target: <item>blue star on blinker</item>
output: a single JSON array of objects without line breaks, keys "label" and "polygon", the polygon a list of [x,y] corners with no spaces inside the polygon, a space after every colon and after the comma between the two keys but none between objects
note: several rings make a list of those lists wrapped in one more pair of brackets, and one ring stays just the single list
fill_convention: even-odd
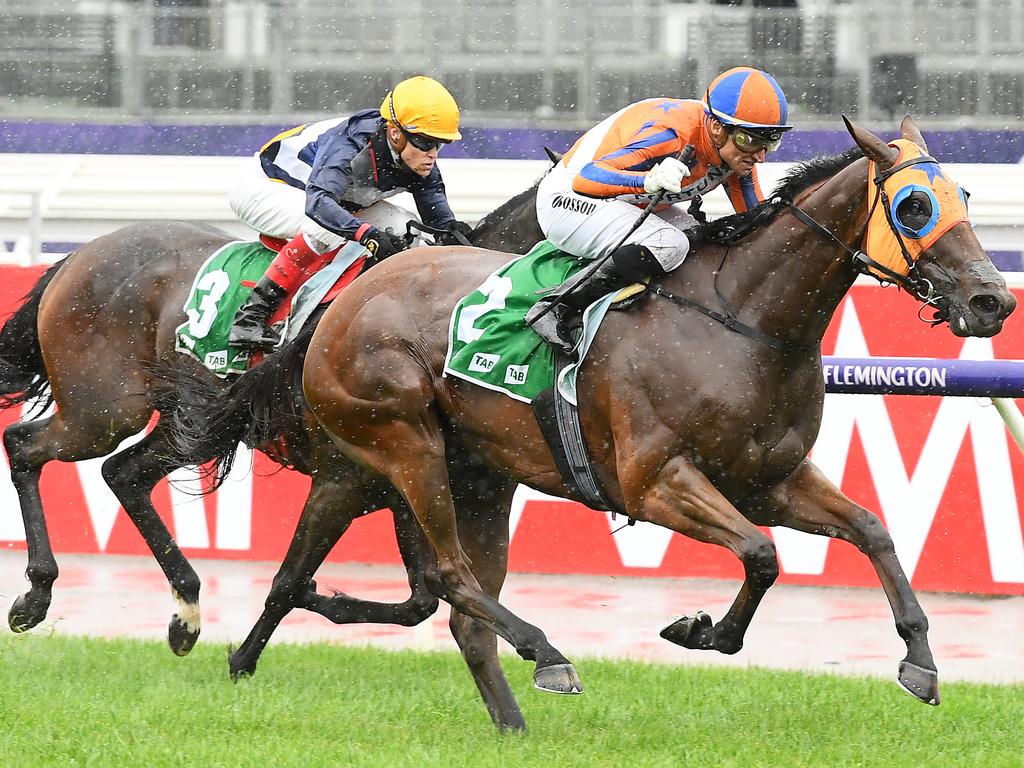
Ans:
[{"label": "blue star on blinker", "polygon": [[654,106],[657,109],[661,109],[667,115],[671,110],[681,108],[679,104],[669,101],[665,101],[660,104]]},{"label": "blue star on blinker", "polygon": [[928,175],[929,183],[933,184],[936,176],[942,177],[945,181],[945,177],[937,163],[933,161],[917,164],[916,169]]}]

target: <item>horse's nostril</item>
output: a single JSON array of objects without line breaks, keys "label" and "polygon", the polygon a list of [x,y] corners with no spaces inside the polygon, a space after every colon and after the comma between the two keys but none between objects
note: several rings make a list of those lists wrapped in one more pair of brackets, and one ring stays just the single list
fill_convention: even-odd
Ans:
[{"label": "horse's nostril", "polygon": [[980,317],[988,317],[996,315],[1000,310],[1002,306],[1002,302],[995,296],[991,294],[980,294],[972,297],[969,302],[969,306],[974,313]]}]

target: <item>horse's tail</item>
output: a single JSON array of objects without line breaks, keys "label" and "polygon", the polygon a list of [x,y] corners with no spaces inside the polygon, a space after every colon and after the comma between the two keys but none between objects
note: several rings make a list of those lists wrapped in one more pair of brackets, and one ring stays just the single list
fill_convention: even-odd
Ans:
[{"label": "horse's tail", "polygon": [[45,411],[52,401],[47,373],[44,365],[37,327],[38,312],[43,293],[65,261],[61,260],[49,268],[25,297],[21,305],[8,319],[0,330],[0,409],[5,409],[28,401],[37,401],[36,414]]},{"label": "horse's tail", "polygon": [[300,377],[303,361],[318,318],[313,317],[294,340],[236,379],[225,390],[209,378],[181,371],[161,371],[160,376],[166,381],[170,380],[174,398],[172,431],[175,454],[183,463],[204,463],[201,474],[212,482],[212,491],[226,480],[235,460],[238,442],[255,448],[273,442],[281,435],[302,428],[301,406],[295,395],[301,395]]}]

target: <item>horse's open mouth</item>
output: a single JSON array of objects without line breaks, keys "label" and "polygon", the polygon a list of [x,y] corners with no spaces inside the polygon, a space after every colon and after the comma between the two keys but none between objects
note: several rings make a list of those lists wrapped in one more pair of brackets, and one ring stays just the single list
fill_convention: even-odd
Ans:
[{"label": "horse's open mouth", "polygon": [[936,321],[949,323],[950,329],[955,336],[962,337],[990,337],[999,333],[1002,328],[1005,317],[1001,315],[981,315],[972,312],[967,308],[958,308],[954,312],[949,307],[937,309],[934,317]]}]

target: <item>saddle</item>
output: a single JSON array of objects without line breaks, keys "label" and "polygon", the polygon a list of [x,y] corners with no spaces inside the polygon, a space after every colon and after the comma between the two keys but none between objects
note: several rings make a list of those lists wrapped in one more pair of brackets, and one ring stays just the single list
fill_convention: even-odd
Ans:
[{"label": "saddle", "polygon": [[[248,297],[252,288],[266,270],[284,242],[263,236],[257,241],[229,243],[216,251],[200,268],[185,306],[187,321],[176,328],[176,350],[194,358],[215,374],[222,377],[243,373],[264,356],[259,353],[254,354],[231,347],[227,340],[235,314]],[[305,324],[317,306],[331,301],[360,274],[365,264],[366,249],[357,243],[349,243],[340,250],[335,259],[303,284],[290,300],[286,300],[269,322],[281,324],[282,345],[294,338]]]}]

